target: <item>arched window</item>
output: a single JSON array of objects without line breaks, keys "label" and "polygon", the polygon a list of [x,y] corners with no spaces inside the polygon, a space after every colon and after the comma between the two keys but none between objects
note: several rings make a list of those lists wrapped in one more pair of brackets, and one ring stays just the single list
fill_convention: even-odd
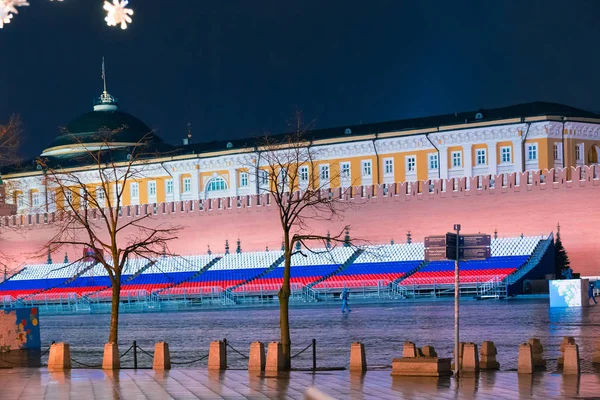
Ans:
[{"label": "arched window", "polygon": [[227,183],[226,182],[223,178],[219,177],[215,177],[208,182],[206,186],[206,191],[210,192],[213,191],[220,191],[228,189]]}]

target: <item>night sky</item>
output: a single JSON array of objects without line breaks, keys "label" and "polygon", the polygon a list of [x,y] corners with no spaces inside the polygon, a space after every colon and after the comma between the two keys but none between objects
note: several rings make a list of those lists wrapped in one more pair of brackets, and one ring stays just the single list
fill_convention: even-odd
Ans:
[{"label": "night sky", "polygon": [[539,100],[557,102],[599,112],[600,76],[599,72],[600,0],[480,1],[318,0],[280,1],[130,0],[130,5],[135,11],[133,22],[126,31],[105,26],[103,0],[65,0],[62,4],[45,0],[30,0],[31,5],[20,12],[0,33],[0,122],[15,112],[22,116],[28,141],[22,152],[28,157],[38,155],[65,124],[77,115],[91,110],[93,98],[102,93],[101,58],[105,55],[109,93],[119,98],[121,109],[142,119],[166,141],[179,144],[185,135],[188,120],[193,124],[194,142],[246,137],[257,133],[285,131],[296,109],[302,110],[305,121],[314,121],[315,127],[329,127],[487,108]]}]

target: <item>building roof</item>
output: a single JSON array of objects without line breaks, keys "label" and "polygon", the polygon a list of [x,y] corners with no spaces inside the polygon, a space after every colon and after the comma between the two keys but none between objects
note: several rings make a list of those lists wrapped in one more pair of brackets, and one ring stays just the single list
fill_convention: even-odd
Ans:
[{"label": "building roof", "polygon": [[[426,129],[431,129],[476,123],[492,123],[517,118],[521,119],[544,116],[552,116],[572,118],[583,118],[600,119],[600,114],[594,113],[558,103],[540,102],[531,102],[522,104],[496,108],[425,117],[414,118],[336,127],[310,130],[303,135],[307,140],[314,141],[341,138],[348,139],[354,137],[356,141],[363,140],[363,136],[391,132],[399,132]],[[203,153],[253,147],[263,139],[260,135],[243,139],[214,141],[194,144],[180,147],[183,153]],[[287,137],[290,133],[271,135],[274,139]],[[481,114],[479,119],[477,114]]]},{"label": "building roof", "polygon": [[[137,143],[144,139],[148,143],[141,158],[151,158],[198,155],[229,151],[235,153],[259,145],[264,137],[256,136],[239,139],[212,141],[176,146],[171,146],[163,142],[146,124],[135,117],[116,108],[116,99],[110,98],[114,103],[106,102],[102,103],[100,109],[80,115],[67,125],[67,132],[56,137],[49,148],[72,145],[76,142],[88,143],[96,139],[100,130],[119,130],[113,137],[116,143]],[[431,129],[449,129],[453,126],[468,128],[469,124],[480,123],[493,124],[506,124],[507,120],[519,119],[519,123],[528,118],[545,116],[564,117],[571,119],[596,119],[600,122],[600,114],[587,111],[561,104],[545,102],[533,102],[522,104],[496,108],[426,117],[415,118],[311,130],[304,134],[305,139],[310,141],[331,140],[335,142],[336,139],[355,141],[364,140],[366,136],[392,132],[410,135],[416,130]],[[93,163],[92,158],[78,153],[77,157],[67,155],[51,156],[49,162],[66,167],[86,166]],[[37,165],[32,161],[22,165],[3,168],[2,173],[13,173],[35,171]],[[118,150],[112,149],[111,159],[125,162],[132,146],[125,146]],[[290,133],[270,135],[274,140],[286,138]]]}]

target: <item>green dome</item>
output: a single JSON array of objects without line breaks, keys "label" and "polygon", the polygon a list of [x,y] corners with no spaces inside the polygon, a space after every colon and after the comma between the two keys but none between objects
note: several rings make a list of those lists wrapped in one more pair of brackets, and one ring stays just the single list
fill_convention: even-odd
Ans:
[{"label": "green dome", "polygon": [[149,144],[163,143],[161,139],[152,133],[152,129],[142,121],[130,114],[118,110],[117,100],[105,92],[94,107],[94,111],[88,112],[76,118],[69,123],[64,131],[54,139],[42,155],[65,155],[83,152],[101,147],[108,148],[113,148],[136,145],[142,141]]}]

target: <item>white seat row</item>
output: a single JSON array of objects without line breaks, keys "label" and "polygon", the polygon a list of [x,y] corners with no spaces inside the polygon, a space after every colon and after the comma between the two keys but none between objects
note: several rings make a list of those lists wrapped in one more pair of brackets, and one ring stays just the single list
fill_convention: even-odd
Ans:
[{"label": "white seat row", "polygon": [[62,278],[67,279],[76,275],[89,266],[89,263],[81,262],[71,264],[67,263],[45,264],[37,264],[27,265],[25,269],[11,279],[15,281],[22,280],[47,279],[60,279]]},{"label": "white seat row", "polygon": [[185,272],[198,271],[200,270],[218,256],[216,255],[202,255],[198,256],[178,256],[159,258],[154,265],[150,266],[144,273],[170,273]]},{"label": "white seat row", "polygon": [[343,264],[357,249],[350,247],[335,247],[328,249],[312,249],[310,250],[304,249],[292,255],[291,265],[294,267],[301,266],[332,265]]},{"label": "white seat row", "polygon": [[538,237],[520,237],[516,238],[503,238],[493,239],[491,245],[491,252],[492,256],[520,256],[531,255],[542,238]]},{"label": "white seat row", "polygon": [[273,264],[276,260],[282,256],[283,252],[281,251],[272,251],[268,252],[264,251],[263,252],[247,253],[242,253],[238,254],[236,253],[224,255],[215,265],[211,267],[211,271],[219,270],[242,269],[263,268],[267,268]]},{"label": "white seat row", "polygon": [[374,263],[383,262],[406,261],[414,261],[423,260],[424,256],[424,243],[420,242],[418,243],[402,244],[398,244],[378,246],[366,246],[363,253],[358,257],[355,263]]}]

